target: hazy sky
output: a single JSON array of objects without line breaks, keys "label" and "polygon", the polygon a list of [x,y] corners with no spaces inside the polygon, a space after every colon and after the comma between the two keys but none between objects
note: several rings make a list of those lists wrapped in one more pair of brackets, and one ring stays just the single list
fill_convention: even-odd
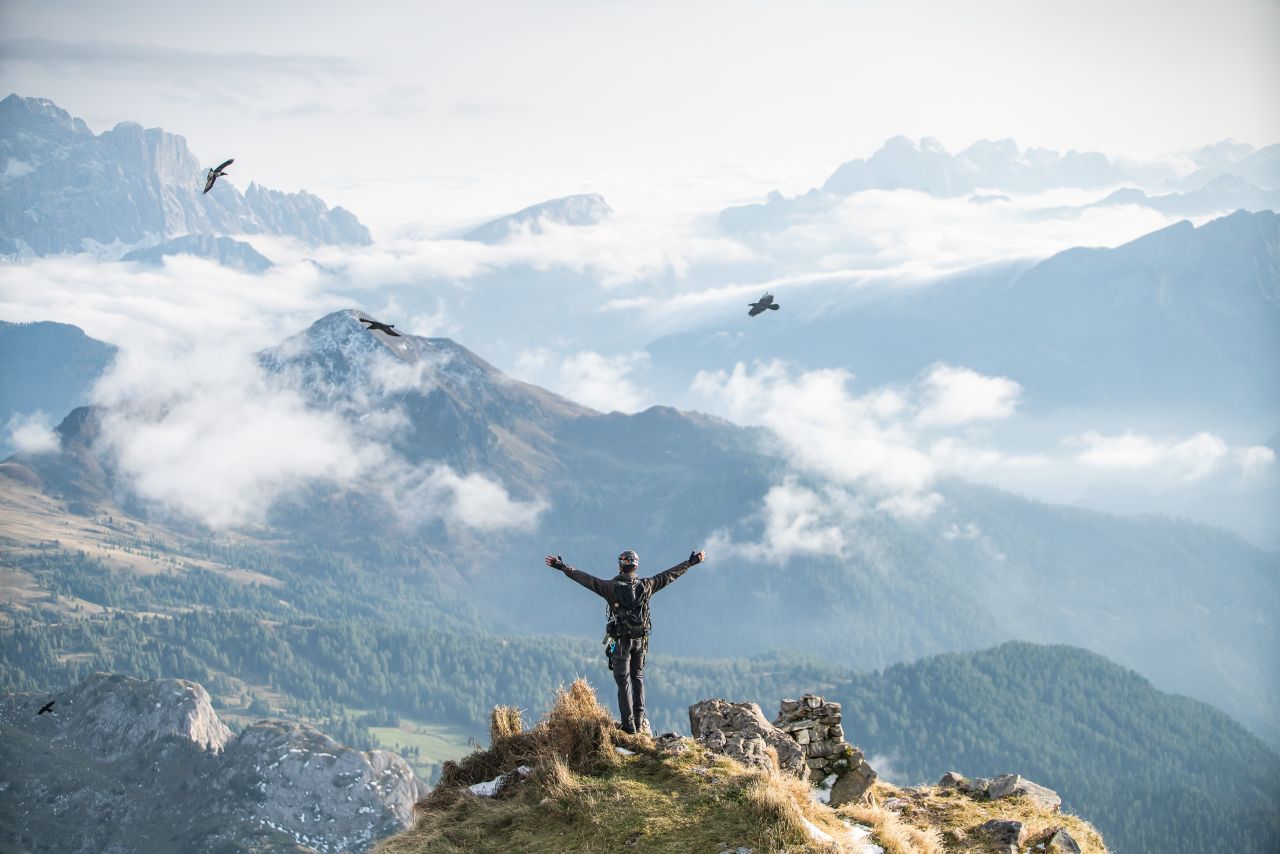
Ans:
[{"label": "hazy sky", "polygon": [[617,208],[719,203],[777,188],[792,193],[817,184],[843,160],[868,155],[890,135],[933,136],[954,152],[980,138],[1015,137],[1021,144],[1151,156],[1232,136],[1260,146],[1280,139],[1280,2],[1272,0],[1077,2],[659,2],[293,3],[232,0],[214,5],[166,0],[120,3],[3,0],[0,4],[0,73],[5,91],[51,98],[100,132],[125,119],[183,134],[197,156],[210,163],[234,155],[239,186],[254,180],[283,190],[312,189],[373,223],[461,221],[576,191],[602,191]]}]

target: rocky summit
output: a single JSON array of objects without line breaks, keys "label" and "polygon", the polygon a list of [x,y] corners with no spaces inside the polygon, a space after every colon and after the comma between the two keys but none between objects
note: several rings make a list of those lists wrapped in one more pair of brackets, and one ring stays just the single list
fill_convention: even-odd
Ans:
[{"label": "rocky summit", "polygon": [[[0,697],[0,765],[7,770],[0,784],[0,838],[15,844],[14,850],[122,854],[138,852],[364,851],[378,839],[408,826],[412,805],[427,790],[400,756],[384,751],[362,752],[342,745],[306,724],[264,719],[235,736],[217,717],[206,690],[200,684],[178,679],[145,680],[97,673],[73,687],[51,694],[17,693]],[[49,712],[38,713],[51,700]]]},{"label": "rocky summit", "polygon": [[125,121],[96,136],[83,121],[46,99],[13,95],[0,100],[0,163],[6,164],[0,178],[0,255],[18,258],[87,251],[113,258],[133,248],[146,247],[183,234],[260,234],[290,237],[307,244],[366,245],[372,242],[368,231],[353,214],[340,207],[329,208],[321,199],[305,191],[285,193],[250,184],[243,194],[234,185],[236,166],[206,195],[202,193],[206,168],[214,163],[204,163],[189,150],[184,137]]}]

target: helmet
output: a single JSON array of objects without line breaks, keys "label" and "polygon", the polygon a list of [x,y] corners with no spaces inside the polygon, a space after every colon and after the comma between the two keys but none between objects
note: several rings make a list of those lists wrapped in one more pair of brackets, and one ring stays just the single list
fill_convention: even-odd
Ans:
[{"label": "helmet", "polygon": [[621,565],[633,568],[638,565],[638,554],[633,550],[626,550],[619,554],[618,560]]}]

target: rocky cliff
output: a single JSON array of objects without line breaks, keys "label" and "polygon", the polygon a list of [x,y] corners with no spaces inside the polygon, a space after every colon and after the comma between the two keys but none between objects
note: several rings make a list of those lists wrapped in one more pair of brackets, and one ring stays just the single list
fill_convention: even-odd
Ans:
[{"label": "rocky cliff", "polygon": [[[0,838],[23,852],[118,852],[359,851],[408,824],[412,803],[427,791],[403,759],[385,751],[360,752],[340,744],[307,725],[283,721],[259,721],[235,736],[218,718],[202,685],[180,679],[142,680],[117,675],[97,674],[57,694],[9,694],[0,698],[0,766],[6,769],[0,784]],[[38,712],[51,699],[54,705],[45,715]]]},{"label": "rocky cliff", "polygon": [[215,162],[203,163],[189,150],[183,137],[126,121],[96,136],[85,123],[46,99],[9,96],[0,102],[0,256],[21,257],[88,251],[114,258],[131,248],[152,245],[181,234],[264,234],[291,237],[309,244],[370,244],[369,232],[348,210],[330,207],[308,192],[283,193],[251,184],[243,195],[234,185],[235,167],[206,195],[202,194],[206,168],[226,158],[220,154]]}]

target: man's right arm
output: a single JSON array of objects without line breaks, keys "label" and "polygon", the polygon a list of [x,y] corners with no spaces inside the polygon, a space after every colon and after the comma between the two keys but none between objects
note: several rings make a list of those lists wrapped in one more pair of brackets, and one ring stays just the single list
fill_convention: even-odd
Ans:
[{"label": "man's right arm", "polygon": [[598,578],[569,565],[562,560],[559,555],[553,556],[548,555],[545,559],[547,565],[562,572],[569,578],[604,598],[608,599],[608,592],[611,586],[609,581]]}]

